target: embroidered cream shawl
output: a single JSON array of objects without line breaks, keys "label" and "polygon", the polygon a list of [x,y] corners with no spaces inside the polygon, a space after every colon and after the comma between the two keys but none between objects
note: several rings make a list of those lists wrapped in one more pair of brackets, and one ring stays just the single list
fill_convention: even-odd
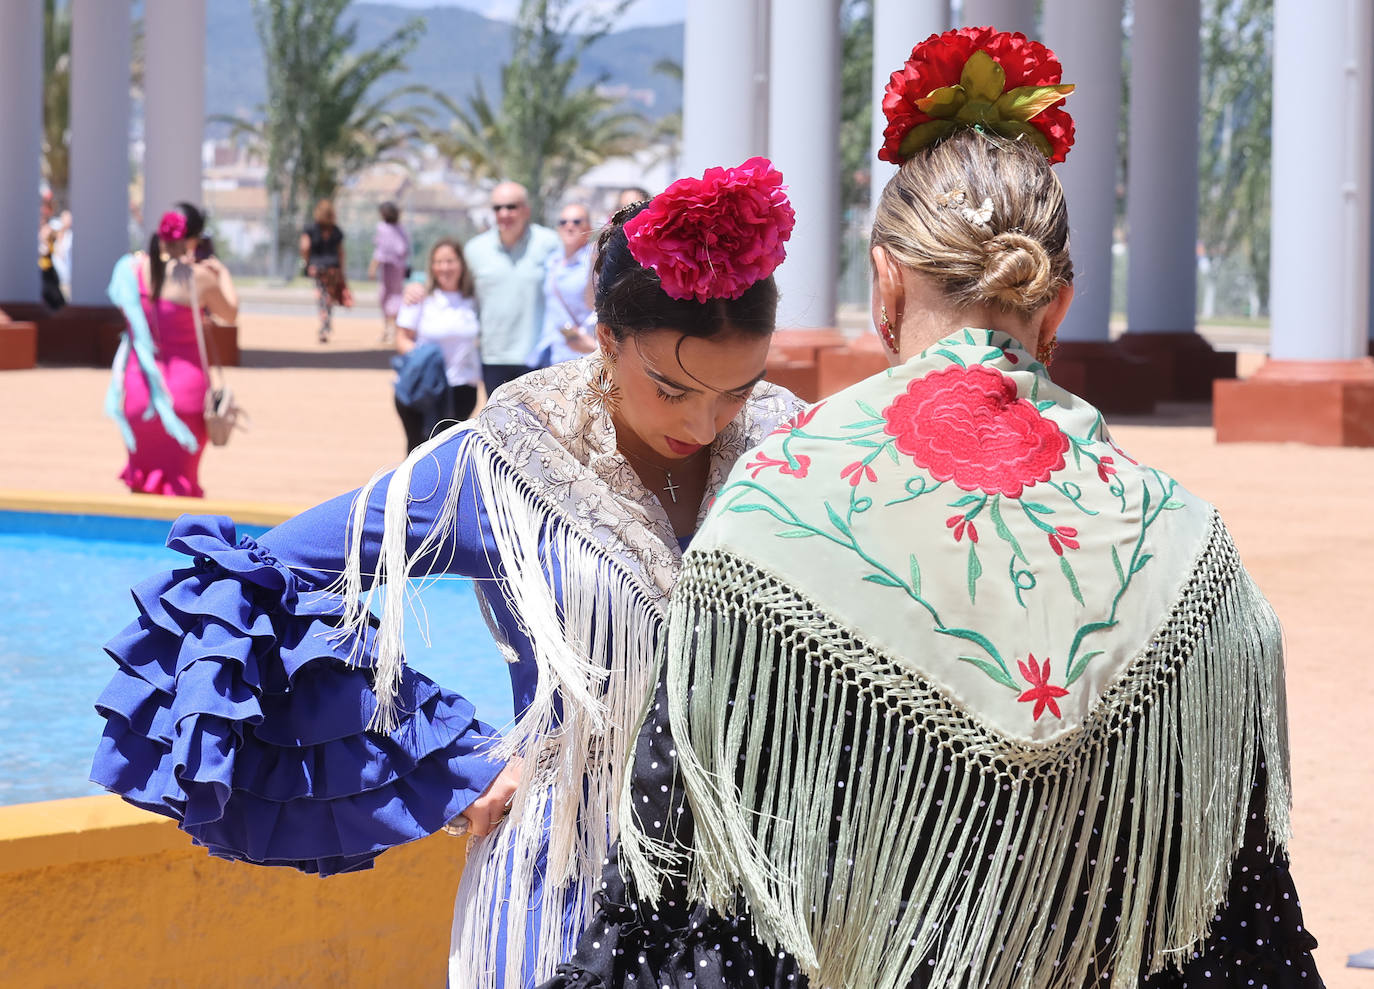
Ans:
[{"label": "embroidered cream shawl", "polygon": [[[1279,634],[1274,615],[1245,572],[1215,511],[1161,471],[1138,463],[1113,443],[1098,411],[1052,383],[1042,367],[1007,335],[967,329],[902,366],[859,383],[801,414],[736,466],[687,555],[671,611],[667,666],[670,718],[696,826],[688,883],[696,896],[725,913],[745,902],[763,939],[796,955],[816,985],[898,989],[925,963],[933,986],[1079,987],[1111,970],[1117,986],[1134,985],[1142,964],[1154,972],[1201,942],[1227,886],[1261,749],[1267,758],[1269,834],[1286,842],[1288,785]],[[621,860],[652,900],[663,870],[679,868],[684,852],[626,826]],[[1109,957],[1097,957],[1096,923],[1107,900],[1113,849],[1124,835],[1134,856]]]},{"label": "embroidered cream shawl", "polygon": [[[507,986],[548,978],[589,917],[592,893],[618,829],[618,799],[633,736],[656,678],[654,657],[667,598],[680,569],[681,553],[671,523],[660,504],[617,450],[613,424],[585,400],[594,362],[587,357],[528,374],[499,389],[478,416],[424,443],[398,468],[387,489],[384,537],[374,584],[407,580],[413,566],[452,526],[463,484],[475,484],[498,547],[503,578],[481,593],[503,593],[531,641],[539,675],[536,698],[503,739],[499,755],[523,757],[524,774],[509,816],[493,835],[472,842],[456,901],[449,983],[456,989],[494,986],[501,971]],[[705,508],[737,459],[803,404],[788,392],[764,381],[712,445]],[[418,548],[407,554],[407,500],[413,467],[435,447],[467,434],[441,516]],[[402,636],[407,595],[386,595],[375,667],[380,729],[390,728],[404,651]],[[380,477],[362,491],[355,505],[354,541],[343,585],[350,626],[359,630],[367,623],[371,593],[361,591],[361,523],[371,489]],[[533,901],[539,850],[548,841],[535,972],[522,972],[526,951],[525,906]],[[510,896],[504,952],[499,953],[492,905]],[[554,594],[552,565],[561,573],[562,595]]]}]

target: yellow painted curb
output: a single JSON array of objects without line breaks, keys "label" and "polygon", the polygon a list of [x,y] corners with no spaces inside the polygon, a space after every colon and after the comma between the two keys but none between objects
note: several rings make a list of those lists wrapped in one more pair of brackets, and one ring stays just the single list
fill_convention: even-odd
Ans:
[{"label": "yellow painted curb", "polygon": [[277,525],[310,506],[288,506],[279,504],[133,494],[118,496],[81,495],[53,492],[0,489],[0,510],[66,514],[97,515],[132,518],[173,520],[184,514],[228,515],[240,523],[269,526]]}]

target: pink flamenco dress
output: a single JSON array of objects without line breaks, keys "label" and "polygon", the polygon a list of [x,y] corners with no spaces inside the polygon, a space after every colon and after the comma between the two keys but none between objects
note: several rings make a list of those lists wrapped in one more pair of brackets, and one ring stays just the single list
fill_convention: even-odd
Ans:
[{"label": "pink flamenco dress", "polygon": [[120,476],[133,493],[204,497],[198,478],[198,466],[207,436],[204,420],[204,400],[208,383],[201,356],[193,310],[188,306],[150,297],[145,288],[140,264],[130,255],[117,262],[108,291],[111,300],[123,310],[128,325],[115,358],[105,411],[119,424],[129,458]]}]

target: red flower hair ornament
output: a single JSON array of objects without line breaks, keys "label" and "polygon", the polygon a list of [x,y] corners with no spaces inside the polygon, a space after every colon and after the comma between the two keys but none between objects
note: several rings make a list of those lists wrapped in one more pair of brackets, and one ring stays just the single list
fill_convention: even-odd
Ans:
[{"label": "red flower hair ornament", "polygon": [[1076,87],[1060,83],[1063,68],[1051,50],[1019,33],[999,32],[990,27],[969,27],[934,35],[916,46],[904,66],[892,74],[881,105],[888,122],[878,158],[900,165],[920,150],[965,127],[989,131],[1011,140],[1031,140],[1053,164],[1064,160],[1075,138],[1072,117],[1058,105]]},{"label": "red flower hair ornament", "polygon": [[187,223],[185,216],[178,210],[169,210],[161,216],[157,232],[160,239],[166,241],[180,240],[186,235]]},{"label": "red flower hair ornament", "polygon": [[795,226],[795,213],[786,196],[781,174],[767,158],[753,157],[735,168],[709,168],[701,178],[686,177],[673,183],[624,225],[630,252],[639,264],[654,271],[668,296],[681,300],[737,299],[754,283],[768,277],[785,258],[784,245]]}]

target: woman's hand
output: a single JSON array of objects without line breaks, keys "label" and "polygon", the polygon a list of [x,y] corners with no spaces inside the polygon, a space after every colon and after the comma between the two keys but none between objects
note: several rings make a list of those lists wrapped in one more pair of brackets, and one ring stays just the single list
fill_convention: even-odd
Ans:
[{"label": "woman's hand", "polygon": [[403,303],[406,305],[416,305],[424,300],[426,292],[424,284],[416,282],[410,282],[405,285],[403,293]]},{"label": "woman's hand", "polygon": [[509,762],[478,799],[468,806],[462,814],[469,821],[469,833],[479,837],[487,836],[497,827],[508,813],[522,774],[522,760],[518,756]]},{"label": "woman's hand", "polygon": [[367,272],[367,278],[373,281],[376,277],[378,268],[378,264],[375,257],[370,260]]}]

